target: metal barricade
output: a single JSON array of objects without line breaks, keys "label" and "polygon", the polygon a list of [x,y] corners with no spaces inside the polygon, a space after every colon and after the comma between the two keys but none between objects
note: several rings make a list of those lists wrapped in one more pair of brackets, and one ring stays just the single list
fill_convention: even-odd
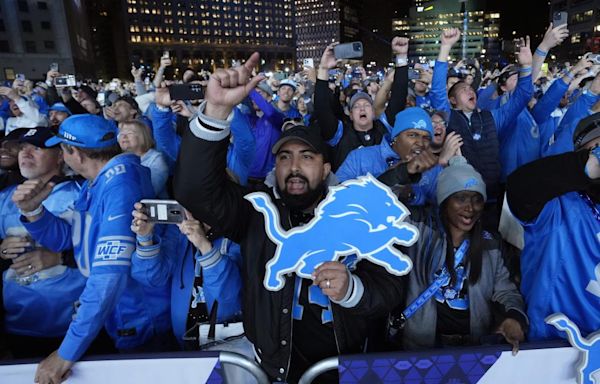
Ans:
[{"label": "metal barricade", "polygon": [[249,372],[256,378],[258,384],[270,384],[268,376],[256,362],[243,355],[237,353],[231,352],[219,352],[219,361],[223,364],[229,364],[234,365],[240,367]]},{"label": "metal barricade", "polygon": [[311,384],[313,380],[325,372],[338,368],[339,360],[337,356],[334,356],[320,361],[311,366],[301,377],[298,384]]}]

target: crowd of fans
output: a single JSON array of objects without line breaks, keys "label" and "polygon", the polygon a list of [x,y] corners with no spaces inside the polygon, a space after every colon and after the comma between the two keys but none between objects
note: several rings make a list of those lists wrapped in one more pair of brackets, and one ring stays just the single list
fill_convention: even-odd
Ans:
[{"label": "crowd of fans", "polygon": [[[409,38],[395,37],[390,44],[396,65],[379,74],[336,59],[333,44],[326,47],[319,63],[283,78],[258,72],[259,53],[252,54],[242,65],[209,73],[185,69],[176,81],[165,75],[173,65],[165,54],[153,79],[144,79],[142,69],[132,67],[133,81],[90,82],[69,87],[55,83],[61,74],[51,69],[44,82],[16,79],[10,87],[1,87],[0,192],[0,253],[3,268],[0,352],[3,359],[42,358],[34,381],[45,384],[62,382],[83,355],[184,350],[232,350],[257,360],[273,382],[295,383],[313,363],[333,355],[507,342],[516,354],[521,342],[564,337],[543,321],[549,314],[564,312],[587,334],[600,329],[600,290],[595,272],[600,264],[600,79],[600,63],[589,53],[573,64],[554,64],[542,71],[547,54],[569,36],[566,26],[550,26],[533,53],[528,36],[520,41],[515,63],[485,69],[475,58],[448,63],[451,48],[460,40],[460,29],[444,29],[436,63],[412,64],[408,61]],[[396,246],[412,259],[412,271],[405,276],[394,276],[381,266],[350,256],[320,265],[309,280],[287,273],[279,291],[265,288],[265,267],[276,253],[276,245],[266,233],[264,216],[243,197],[254,190],[267,193],[278,212],[283,231],[309,223],[330,186],[369,174],[386,184],[411,212],[406,221],[419,228],[419,240],[411,246]],[[155,223],[142,199],[175,199],[185,208],[183,221],[175,225]],[[172,86],[182,83],[204,94],[195,100],[177,98]],[[252,382],[238,370],[226,371],[231,382]],[[337,382],[336,373],[318,378],[323,382]]]}]

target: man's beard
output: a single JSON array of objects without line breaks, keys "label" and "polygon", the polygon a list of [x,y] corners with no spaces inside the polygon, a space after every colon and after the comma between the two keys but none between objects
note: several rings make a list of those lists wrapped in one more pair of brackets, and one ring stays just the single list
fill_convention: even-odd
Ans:
[{"label": "man's beard", "polygon": [[308,190],[301,194],[291,194],[286,191],[288,190],[281,190],[278,184],[276,188],[283,202],[292,210],[304,210],[312,206],[320,198],[325,194],[326,188],[326,182],[321,182],[315,189],[311,189],[307,178],[300,174],[291,173],[285,180],[286,186],[289,178],[296,177],[302,179],[306,184]]}]

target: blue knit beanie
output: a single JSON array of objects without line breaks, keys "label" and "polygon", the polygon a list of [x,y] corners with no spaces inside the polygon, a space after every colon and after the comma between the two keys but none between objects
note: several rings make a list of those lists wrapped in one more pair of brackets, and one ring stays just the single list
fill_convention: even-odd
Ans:
[{"label": "blue knit beanie", "polygon": [[411,129],[419,129],[428,132],[431,138],[433,135],[433,128],[429,114],[424,109],[417,107],[411,107],[405,109],[397,114],[395,118],[395,122],[392,131],[392,138],[397,137],[402,132]]}]

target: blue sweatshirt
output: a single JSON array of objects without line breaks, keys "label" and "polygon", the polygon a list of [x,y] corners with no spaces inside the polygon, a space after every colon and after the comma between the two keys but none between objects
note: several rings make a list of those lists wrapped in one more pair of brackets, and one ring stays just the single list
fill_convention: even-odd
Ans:
[{"label": "blue sweatshirt", "polygon": [[58,351],[60,357],[70,361],[78,361],[104,326],[118,349],[126,350],[139,347],[156,336],[166,332],[170,329],[168,290],[146,288],[130,277],[131,254],[135,249],[135,238],[130,228],[133,203],[154,196],[148,168],[141,166],[139,157],[133,154],[122,154],[111,159],[101,170],[93,182],[86,181],[75,204],[72,224],[46,210],[40,219],[32,223],[24,222],[25,227],[36,241],[56,252],[73,248],[76,261],[80,272],[87,280],[79,300],[80,304],[76,314]]},{"label": "blue sweatshirt", "polygon": [[202,273],[203,285],[194,295],[199,298],[205,298],[209,313],[215,300],[218,300],[217,322],[224,322],[241,313],[241,282],[240,269],[241,257],[239,245],[222,238],[216,240],[211,251],[204,255],[194,251],[194,247],[175,225],[168,225],[156,232],[163,232],[162,236],[155,235],[155,245],[145,247],[138,244],[132,259],[132,278],[149,287],[165,287],[170,284],[171,300],[171,321],[174,333],[179,343],[183,345],[182,338],[186,330],[187,316],[193,289],[194,277]]}]

